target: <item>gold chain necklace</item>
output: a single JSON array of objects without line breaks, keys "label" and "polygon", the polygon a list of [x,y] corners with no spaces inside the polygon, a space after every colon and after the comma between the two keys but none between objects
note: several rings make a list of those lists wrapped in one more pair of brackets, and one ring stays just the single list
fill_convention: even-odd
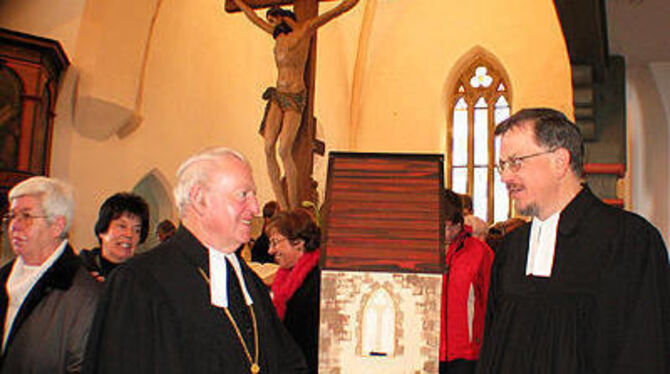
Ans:
[{"label": "gold chain necklace", "polygon": [[[250,371],[252,374],[256,374],[260,373],[259,358],[258,329],[255,315],[252,304],[248,305],[252,321],[254,336],[254,341],[255,353],[253,361],[250,354],[250,353],[237,324],[232,315],[227,307],[222,308],[234,329],[237,335],[239,341],[250,364]],[[210,279],[202,268],[198,266],[198,270],[200,274],[207,283],[211,287]]]}]

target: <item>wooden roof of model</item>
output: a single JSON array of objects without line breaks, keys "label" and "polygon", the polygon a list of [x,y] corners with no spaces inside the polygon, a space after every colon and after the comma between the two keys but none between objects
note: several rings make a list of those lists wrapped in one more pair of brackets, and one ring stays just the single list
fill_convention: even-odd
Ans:
[{"label": "wooden roof of model", "polygon": [[352,153],[331,152],[329,160],[321,267],[325,269],[344,270],[437,273],[442,272],[444,262],[443,163],[443,155]]}]

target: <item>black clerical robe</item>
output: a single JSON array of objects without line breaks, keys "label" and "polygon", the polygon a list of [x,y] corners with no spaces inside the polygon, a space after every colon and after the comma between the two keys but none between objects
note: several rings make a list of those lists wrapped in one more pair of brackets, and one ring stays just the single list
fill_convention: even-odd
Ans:
[{"label": "black clerical robe", "polygon": [[670,271],[665,246],[657,230],[641,217],[607,205],[598,200],[586,186],[560,214],[552,273],[548,278],[525,275],[530,226],[526,224],[508,235],[500,245],[493,265],[484,341],[478,368],[478,373],[600,373],[605,374],[628,373],[670,373]]},{"label": "black clerical robe", "polygon": [[[184,227],[180,227],[174,237],[149,252],[136,256],[116,269],[109,279],[93,324],[85,369],[88,373],[171,373],[206,374],[250,373],[250,365],[234,329],[222,309],[211,305],[208,284],[197,268],[209,274],[207,249]],[[305,361],[298,347],[288,334],[276,314],[266,287],[244,262],[240,261],[247,288],[251,295],[258,326],[260,353],[259,364],[262,374],[306,373]],[[254,348],[250,345],[249,350],[253,358]]]}]

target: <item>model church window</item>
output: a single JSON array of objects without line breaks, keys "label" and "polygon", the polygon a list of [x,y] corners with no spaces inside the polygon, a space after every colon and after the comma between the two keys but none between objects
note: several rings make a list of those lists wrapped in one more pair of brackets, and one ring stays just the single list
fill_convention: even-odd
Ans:
[{"label": "model church window", "polygon": [[502,69],[492,59],[477,57],[460,74],[451,91],[449,102],[450,115],[448,120],[447,143],[447,186],[458,193],[466,193],[473,197],[474,214],[490,223],[507,220],[510,214],[510,203],[506,189],[495,167],[499,147],[493,136],[495,125],[510,116],[511,105],[508,80]]},{"label": "model church window", "polygon": [[373,356],[390,357],[394,355],[395,339],[395,310],[393,301],[388,292],[384,289],[380,288],[373,293],[364,307],[363,313],[362,330],[362,356]]}]

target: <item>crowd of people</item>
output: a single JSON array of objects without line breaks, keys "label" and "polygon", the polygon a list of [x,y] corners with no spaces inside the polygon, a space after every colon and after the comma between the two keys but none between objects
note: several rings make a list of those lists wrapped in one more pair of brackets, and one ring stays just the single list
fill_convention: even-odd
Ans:
[{"label": "crowd of people", "polygon": [[[9,193],[10,210],[3,219],[16,259],[0,269],[0,280],[4,285],[0,298],[3,337],[0,373],[318,373],[321,229],[312,212],[299,208],[281,212],[276,201],[263,206],[263,232],[253,245],[251,260],[277,263],[278,271],[269,287],[238,254],[241,247],[250,244],[252,219],[260,213],[250,166],[242,154],[227,148],[214,148],[193,155],[180,166],[174,191],[180,222],[178,226],[163,220],[154,231],[162,243],[143,254],[134,254],[150,233],[149,205],[138,194],[116,193],[103,202],[93,229],[100,246],[77,254],[67,240],[73,214],[73,188],[54,178],[32,177],[16,185]],[[501,141],[499,170],[519,213],[530,218],[490,227],[472,217],[472,201],[449,190],[444,191],[445,268],[440,311],[439,373],[667,373],[670,369],[670,270],[666,248],[658,231],[640,216],[603,204],[582,181],[583,141],[578,129],[562,113],[548,109],[528,109],[516,114],[495,128]]]}]

